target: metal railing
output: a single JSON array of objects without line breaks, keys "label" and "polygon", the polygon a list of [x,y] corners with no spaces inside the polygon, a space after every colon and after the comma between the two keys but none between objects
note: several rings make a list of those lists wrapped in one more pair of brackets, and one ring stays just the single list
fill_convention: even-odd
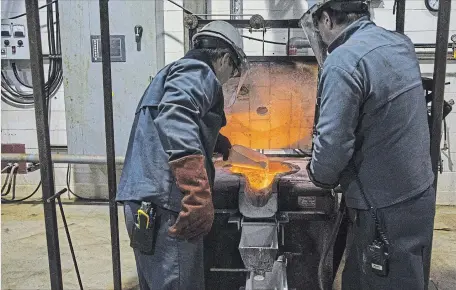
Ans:
[{"label": "metal railing", "polygon": [[[44,85],[43,60],[38,4],[39,0],[27,0],[26,4],[27,24],[29,34],[31,67],[35,105],[35,113],[38,139],[39,155],[16,155],[2,154],[2,160],[17,162],[24,161],[39,162],[41,170],[41,180],[43,188],[43,199],[51,286],[52,290],[63,289],[62,280],[62,275],[55,203],[52,199],[46,202],[50,197],[54,196],[53,163],[61,162],[66,163],[92,163],[107,164],[108,179],[112,253],[114,289],[121,290],[121,281],[119,235],[117,205],[115,201],[116,189],[116,170],[115,165],[123,162],[122,157],[115,158],[112,101],[112,89],[109,34],[109,17],[108,0],[99,0],[102,54],[104,102],[107,156],[83,156],[51,154],[47,112],[46,93]],[[440,145],[444,90],[446,71],[446,61],[448,49],[448,38],[451,7],[451,0],[441,0],[438,18],[434,73],[434,92],[435,96],[432,108],[431,154],[434,172],[437,172]],[[403,31],[405,12],[405,0],[399,0],[397,12],[397,31]],[[435,179],[437,183],[437,173]]]}]

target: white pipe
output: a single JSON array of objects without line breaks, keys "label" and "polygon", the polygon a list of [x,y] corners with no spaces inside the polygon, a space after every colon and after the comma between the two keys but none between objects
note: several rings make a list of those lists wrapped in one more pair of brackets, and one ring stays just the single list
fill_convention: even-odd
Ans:
[{"label": "white pipe", "polygon": [[[53,163],[61,163],[84,164],[106,164],[107,160],[105,155],[80,155],[58,154],[52,154],[52,159],[51,157]],[[39,163],[39,154],[25,154],[5,153],[1,155],[1,161],[6,162],[28,162]],[[124,164],[124,157],[117,156],[115,159],[116,164]]]}]

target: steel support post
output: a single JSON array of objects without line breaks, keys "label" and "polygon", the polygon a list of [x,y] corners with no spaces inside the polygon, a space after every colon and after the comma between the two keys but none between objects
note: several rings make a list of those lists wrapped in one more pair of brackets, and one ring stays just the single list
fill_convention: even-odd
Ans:
[{"label": "steel support post", "polygon": [[[445,85],[447,56],[448,52],[448,47],[449,29],[451,9],[451,0],[441,0],[438,15],[435,57],[434,64],[434,75],[433,73],[434,86],[433,90],[434,96],[431,109],[431,135],[430,148],[432,164],[432,168],[435,176],[434,183],[434,188],[437,189],[438,173],[438,167],[440,160],[440,146],[442,134],[442,123]],[[425,290],[428,288],[431,262],[431,250],[429,256],[424,259]]]},{"label": "steel support post", "polygon": [[404,33],[405,25],[405,16],[406,4],[406,0],[399,0],[397,1],[396,12],[396,31],[401,33],[403,34]]},{"label": "steel support post", "polygon": [[107,171],[109,195],[110,226],[111,230],[112,261],[113,271],[113,282],[115,290],[121,290],[121,271],[120,258],[119,237],[118,214],[116,199],[116,172],[114,138],[113,105],[112,98],[111,58],[110,57],[110,40],[109,17],[109,5],[108,0],[99,0],[101,38],[102,50],[102,64],[103,82],[104,102],[105,124],[106,144],[107,166]]},{"label": "steel support post", "polygon": [[236,15],[241,15],[243,12],[243,0],[230,0],[230,15],[231,13],[230,19],[232,20],[241,19],[242,16],[238,16]]},{"label": "steel support post", "polygon": [[438,173],[438,165],[440,161],[440,146],[442,134],[442,123],[444,99],[447,57],[448,53],[448,47],[449,29],[451,9],[451,0],[441,0],[438,15],[436,43],[433,80],[434,80],[434,86],[433,90],[434,96],[431,111],[431,154],[433,171],[435,175],[435,181],[434,185],[437,185]]},{"label": "steel support post", "polygon": [[54,188],[53,167],[51,155],[48,115],[48,93],[45,89],[45,81],[43,67],[43,61],[40,22],[39,15],[38,0],[26,0],[26,10],[28,34],[30,47],[30,58],[34,99],[36,124],[40,163],[44,213],[48,255],[50,281],[52,290],[63,289],[61,264],[55,202],[56,201],[46,202],[46,199],[54,195]]}]

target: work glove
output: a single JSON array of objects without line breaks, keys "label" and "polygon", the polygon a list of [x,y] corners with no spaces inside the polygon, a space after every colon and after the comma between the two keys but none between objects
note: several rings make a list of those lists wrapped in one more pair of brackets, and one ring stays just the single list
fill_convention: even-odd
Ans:
[{"label": "work glove", "polygon": [[174,225],[170,227],[168,232],[170,236],[188,240],[195,240],[207,234],[211,229],[214,218],[214,209],[209,182],[205,166],[205,158],[201,155],[189,155],[169,163],[175,177],[177,186],[184,195],[181,203],[182,209]]},{"label": "work glove", "polygon": [[334,189],[338,184],[339,183],[333,185],[322,183],[316,180],[311,169],[311,162],[309,162],[306,167],[307,173],[310,180],[315,186],[325,189]]},{"label": "work glove", "polygon": [[230,150],[232,147],[232,146],[228,138],[221,134],[219,134],[215,145],[214,152],[215,153],[217,153],[222,154],[223,158],[224,161],[228,160],[230,152]]}]

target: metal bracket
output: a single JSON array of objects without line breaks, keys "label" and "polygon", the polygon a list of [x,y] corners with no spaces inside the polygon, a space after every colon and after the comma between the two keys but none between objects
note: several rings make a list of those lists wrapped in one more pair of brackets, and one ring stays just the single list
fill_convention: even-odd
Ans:
[{"label": "metal bracket", "polygon": [[263,31],[265,33],[266,31],[265,22],[264,18],[260,15],[259,14],[255,14],[249,19],[249,23],[250,27],[249,32],[252,33],[252,31],[257,30]]},{"label": "metal bracket", "polygon": [[243,221],[243,217],[239,215],[234,215],[229,217],[228,221],[229,225],[230,223],[234,223],[237,224],[238,232],[241,228],[241,225]]},{"label": "metal bracket", "polygon": [[184,24],[186,28],[191,29],[196,29],[198,26],[198,18],[194,15],[193,15],[188,14],[184,16]]},{"label": "metal bracket", "polygon": [[270,218],[266,218],[256,219],[246,218],[243,216],[238,214],[230,216],[227,223],[231,224],[235,223],[238,227],[238,230],[240,230],[244,224],[258,224],[258,225],[274,223],[278,226],[282,224],[290,222],[288,216],[285,212],[284,214],[278,214]]},{"label": "metal bracket", "polygon": [[280,224],[289,223],[290,220],[289,217],[288,213],[284,212],[279,212],[276,216],[278,221]]}]

